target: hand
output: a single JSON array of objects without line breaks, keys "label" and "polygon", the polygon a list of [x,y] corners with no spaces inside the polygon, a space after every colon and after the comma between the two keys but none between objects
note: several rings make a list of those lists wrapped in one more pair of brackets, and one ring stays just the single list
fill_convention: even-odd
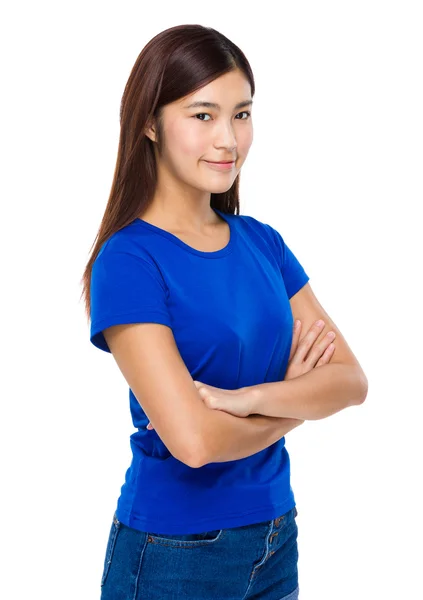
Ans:
[{"label": "hand", "polygon": [[200,381],[193,381],[205,405],[211,409],[220,410],[239,417],[246,417],[250,415],[253,407],[252,402],[253,398],[249,392],[247,387],[233,390],[224,389],[207,384]]},{"label": "hand", "polygon": [[[231,390],[220,388],[206,384],[200,381],[193,381],[205,405],[209,408],[223,411],[239,417],[247,417],[251,412],[252,407],[251,402],[251,395],[245,391],[249,388],[242,388]],[[154,429],[150,422],[147,426],[148,431]]]},{"label": "hand", "polygon": [[319,343],[315,343],[325,325],[324,323],[320,326],[315,323],[311,326],[308,332],[300,342],[299,342],[302,325],[299,320],[299,326],[294,329],[292,345],[284,380],[292,379],[312,370],[329,362],[335,350],[335,346],[333,343],[335,337],[331,338],[326,335]]}]

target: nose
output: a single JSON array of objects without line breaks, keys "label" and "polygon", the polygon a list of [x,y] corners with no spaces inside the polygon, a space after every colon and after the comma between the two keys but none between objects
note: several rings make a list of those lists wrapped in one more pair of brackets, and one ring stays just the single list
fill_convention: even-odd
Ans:
[{"label": "nose", "polygon": [[235,135],[233,129],[231,125],[222,124],[218,129],[218,132],[216,136],[214,145],[216,149],[221,148],[225,148],[228,153],[233,153],[237,147],[237,143]]}]

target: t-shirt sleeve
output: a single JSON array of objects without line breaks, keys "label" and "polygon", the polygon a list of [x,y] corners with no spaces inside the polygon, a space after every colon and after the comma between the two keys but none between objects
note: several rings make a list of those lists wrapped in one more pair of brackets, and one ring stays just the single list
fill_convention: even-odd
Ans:
[{"label": "t-shirt sleeve", "polygon": [[275,229],[268,225],[272,234],[275,244],[276,244],[279,257],[281,271],[288,297],[289,299],[298,292],[310,279],[303,266],[290,248],[285,242],[280,233]]},{"label": "t-shirt sleeve", "polygon": [[104,252],[99,254],[93,264],[91,278],[90,300],[91,310],[90,341],[98,348],[110,353],[109,348],[103,334],[103,330],[112,325],[142,322],[150,322],[163,324],[171,327],[171,320],[167,306],[167,287],[158,268],[153,261],[129,252],[111,250],[106,247]]}]

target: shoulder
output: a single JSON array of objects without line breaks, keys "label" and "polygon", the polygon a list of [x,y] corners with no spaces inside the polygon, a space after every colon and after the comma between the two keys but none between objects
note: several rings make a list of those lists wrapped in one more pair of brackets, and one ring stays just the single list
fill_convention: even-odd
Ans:
[{"label": "shoulder", "polygon": [[269,224],[249,215],[239,215],[240,221],[240,226],[254,235],[258,236],[264,240],[268,246],[280,256],[283,244],[283,239],[279,231]]},{"label": "shoulder", "polygon": [[264,235],[271,237],[276,234],[278,234],[277,230],[273,228],[270,224],[264,222],[250,215],[237,215],[236,217],[240,219],[242,223],[245,227],[249,227],[254,230]]},{"label": "shoulder", "polygon": [[122,261],[123,262],[132,260],[133,263],[136,259],[150,263],[152,266],[156,266],[150,238],[149,232],[138,226],[135,220],[129,224],[111,235],[101,246],[94,262]]},{"label": "shoulder", "polygon": [[135,289],[145,288],[149,286],[149,292],[161,290],[168,294],[168,288],[160,262],[157,258],[154,243],[150,243],[150,234],[133,222],[111,235],[102,245],[92,265],[92,282],[95,287],[107,286],[115,290],[119,289],[122,294],[125,289],[130,293],[135,293]]}]

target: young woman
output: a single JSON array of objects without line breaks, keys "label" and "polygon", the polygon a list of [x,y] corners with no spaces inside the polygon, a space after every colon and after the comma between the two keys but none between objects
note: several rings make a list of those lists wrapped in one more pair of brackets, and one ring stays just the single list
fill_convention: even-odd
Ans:
[{"label": "young woman", "polygon": [[308,419],[319,419],[364,401],[367,391],[366,377],[343,337],[312,292],[306,272],[277,230],[253,217],[239,214],[239,176],[253,139],[252,104],[255,88],[252,71],[243,52],[220,32],[199,25],[176,26],[157,35],[143,48],[132,70],[123,95],[120,114],[121,128],[116,168],[110,196],[83,280],[87,314],[91,319],[90,341],[98,348],[111,353],[129,386],[130,406],[135,432],[129,437],[133,456],[112,519],[101,580],[102,600],[211,600],[296,600],[299,592],[296,504],[290,482],[290,463],[284,436]]}]

